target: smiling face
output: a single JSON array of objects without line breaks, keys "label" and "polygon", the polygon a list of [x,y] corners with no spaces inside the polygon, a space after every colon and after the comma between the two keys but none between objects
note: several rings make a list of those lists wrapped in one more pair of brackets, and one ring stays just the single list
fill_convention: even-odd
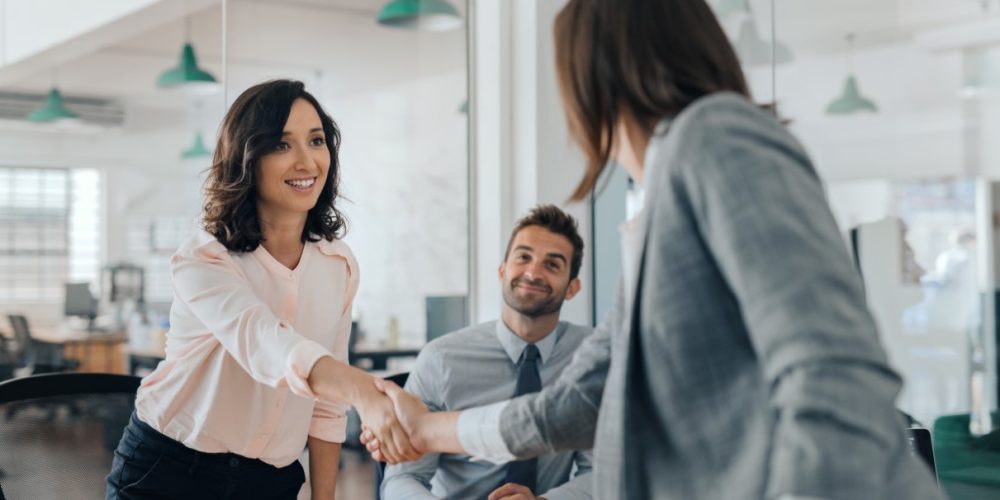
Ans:
[{"label": "smiling face", "polygon": [[284,128],[282,137],[275,149],[260,158],[257,190],[258,196],[258,211],[263,221],[291,215],[301,216],[304,221],[309,210],[314,207],[326,181],[331,161],[330,151],[326,143],[322,122],[316,109],[307,100],[299,98],[293,102]]},{"label": "smiling face", "polygon": [[570,266],[573,253],[573,246],[567,238],[539,226],[529,226],[522,229],[515,235],[505,260],[500,266],[499,274],[506,306],[527,317],[534,318],[558,312],[564,300],[571,299],[580,289],[579,278],[570,279]]}]

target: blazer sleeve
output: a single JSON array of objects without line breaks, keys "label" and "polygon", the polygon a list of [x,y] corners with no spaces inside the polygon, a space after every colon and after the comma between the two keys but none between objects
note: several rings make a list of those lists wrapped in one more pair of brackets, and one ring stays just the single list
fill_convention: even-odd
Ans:
[{"label": "blazer sleeve", "polygon": [[684,145],[670,174],[659,177],[671,185],[658,187],[686,196],[702,238],[739,303],[750,338],[769,386],[768,398],[775,419],[766,483],[767,499],[788,495],[830,498],[833,490],[839,498],[891,498],[893,493],[886,490],[886,478],[902,460],[909,460],[903,425],[894,404],[902,379],[888,367],[872,316],[867,309],[861,279],[852,264],[827,203],[822,184],[801,147],[776,121],[740,98],[719,100],[693,114],[685,137],[676,138]]},{"label": "blazer sleeve", "polygon": [[509,451],[519,459],[561,451],[574,450],[588,450],[593,447],[598,415],[611,358],[611,338],[614,329],[620,326],[624,299],[624,288],[620,280],[612,308],[598,327],[581,344],[569,365],[563,371],[556,383],[546,387],[540,392],[513,399],[503,410],[500,420],[500,432]]},{"label": "blazer sleeve", "polygon": [[[351,406],[345,401],[338,401],[318,399],[315,404],[310,424],[309,435],[329,442],[343,443],[346,439],[347,419],[347,412]],[[345,362],[348,358],[348,346],[352,321],[352,309],[354,292],[349,290],[348,304],[341,314],[333,352],[334,358]]]}]

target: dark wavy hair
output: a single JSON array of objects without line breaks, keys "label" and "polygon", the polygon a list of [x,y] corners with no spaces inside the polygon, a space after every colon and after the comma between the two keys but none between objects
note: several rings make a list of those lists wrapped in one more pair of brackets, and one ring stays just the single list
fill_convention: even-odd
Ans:
[{"label": "dark wavy hair", "polygon": [[347,220],[334,204],[339,196],[340,165],[339,160],[340,132],[336,124],[324,111],[315,97],[305,90],[303,82],[291,80],[273,80],[253,86],[242,93],[231,106],[223,119],[212,163],[204,186],[205,200],[202,222],[204,229],[210,233],[230,251],[247,252],[255,250],[263,239],[257,204],[258,165],[262,157],[272,152],[280,142],[293,102],[303,98],[315,108],[320,118],[331,161],[327,178],[315,206],[309,210],[301,238],[302,242],[341,239],[347,230]]},{"label": "dark wavy hair", "polygon": [[554,205],[548,204],[543,204],[535,207],[525,216],[517,221],[511,233],[505,252],[505,261],[508,257],[515,238],[520,231],[528,227],[535,226],[542,227],[550,232],[565,237],[571,244],[573,248],[570,264],[570,280],[577,278],[582,264],[584,248],[584,242],[578,231],[577,221],[573,217]]},{"label": "dark wavy hair", "polygon": [[750,94],[737,56],[706,0],[570,0],[556,17],[553,30],[556,58],[556,75],[571,137],[582,147],[587,159],[586,172],[570,199],[580,201],[588,196],[608,163],[615,146],[615,125],[624,112],[630,114],[649,135],[659,119],[677,114],[700,97],[727,90],[749,98]]}]

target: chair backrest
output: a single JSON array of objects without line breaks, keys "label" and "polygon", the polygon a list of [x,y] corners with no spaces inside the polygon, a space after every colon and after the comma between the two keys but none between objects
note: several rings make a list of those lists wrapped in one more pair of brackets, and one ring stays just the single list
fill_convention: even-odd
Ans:
[{"label": "chair backrest", "polygon": [[79,362],[67,360],[65,356],[65,346],[60,343],[46,342],[35,338],[31,335],[26,316],[21,315],[7,315],[14,332],[14,336],[17,346],[17,352],[23,366],[28,368],[28,374],[54,373],[74,370]]},{"label": "chair backrest", "polygon": [[14,334],[14,338],[19,345],[20,343],[22,350],[29,343],[31,338],[30,331],[26,317],[22,315],[13,314],[7,316]]},{"label": "chair backrest", "polygon": [[[375,479],[374,483],[375,487],[375,500],[381,500],[381,485],[384,478],[386,463],[381,461],[375,461]],[[404,372],[385,377],[385,379],[394,382],[400,387],[404,387],[409,376],[409,372]]]},{"label": "chair backrest", "polygon": [[103,498],[106,486],[104,479],[111,467],[114,449],[131,414],[140,378],[123,375],[87,373],[61,373],[31,376],[0,382],[0,498],[11,500],[30,498],[56,498],[63,500],[82,498]]}]

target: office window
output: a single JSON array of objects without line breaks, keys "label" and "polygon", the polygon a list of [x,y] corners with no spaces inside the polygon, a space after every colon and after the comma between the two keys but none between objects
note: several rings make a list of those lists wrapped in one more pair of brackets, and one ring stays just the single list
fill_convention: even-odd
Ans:
[{"label": "office window", "polygon": [[145,289],[143,294],[148,302],[170,302],[173,296],[169,264],[171,256],[184,241],[191,235],[195,228],[195,221],[189,216],[166,215],[162,216],[131,218],[129,224],[127,248],[130,262],[142,266],[144,270]]},{"label": "office window", "polygon": [[56,302],[62,300],[63,284],[67,281],[96,281],[98,276],[101,234],[100,213],[100,174],[94,169],[68,169],[0,167],[0,302]]}]

